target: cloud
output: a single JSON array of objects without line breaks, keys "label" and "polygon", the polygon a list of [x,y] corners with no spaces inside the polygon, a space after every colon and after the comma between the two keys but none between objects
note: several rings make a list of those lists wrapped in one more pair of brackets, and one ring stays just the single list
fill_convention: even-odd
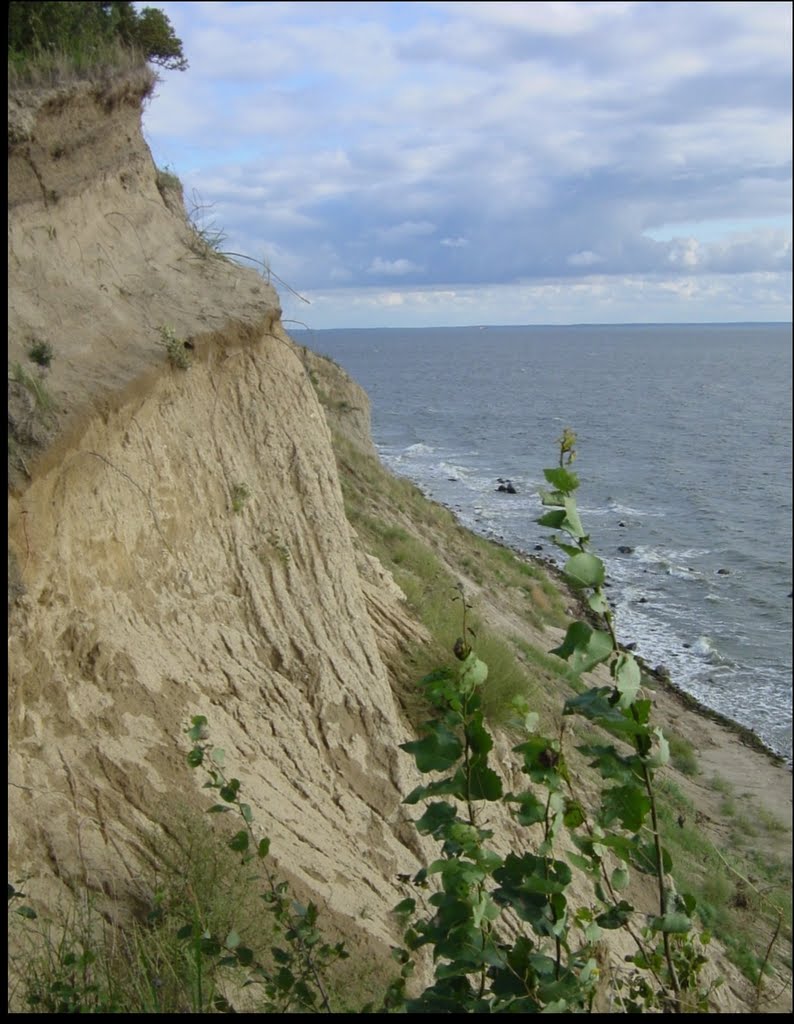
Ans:
[{"label": "cloud", "polygon": [[402,258],[391,261],[376,257],[367,269],[367,273],[388,276],[402,276],[420,271],[424,268],[406,259]]},{"label": "cloud", "polygon": [[597,253],[590,250],[584,250],[579,252],[571,254],[567,260],[568,264],[573,267],[587,267],[595,265],[602,262],[602,257]]},{"label": "cloud", "polygon": [[[760,3],[688,4],[686,18],[671,17],[669,5],[626,3],[427,3],[401,4],[164,3],[192,65],[186,74],[167,73],[144,119],[157,162],[170,164],[213,208],[235,251],[260,254],[267,245],[295,288],[321,290],[348,284],[365,288],[399,278],[429,291],[488,288],[556,278],[563,284],[598,274],[616,280],[659,275],[780,273],[791,263],[791,5]],[[664,236],[660,227],[678,224],[687,229]],[[728,225],[717,238],[710,224]]]}]

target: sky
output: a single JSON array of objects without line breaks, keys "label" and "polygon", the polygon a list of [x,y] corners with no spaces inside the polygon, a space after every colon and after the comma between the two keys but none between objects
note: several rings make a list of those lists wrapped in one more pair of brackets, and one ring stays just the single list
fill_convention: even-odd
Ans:
[{"label": "sky", "polygon": [[182,178],[188,207],[202,226],[225,233],[222,248],[255,260],[279,290],[285,317],[322,328],[594,323],[791,321],[792,4],[785,2],[491,2],[484,3],[256,2],[151,2],[167,13],[191,66],[185,73],[160,71],[161,80],[144,113],[144,132],[156,162]]}]

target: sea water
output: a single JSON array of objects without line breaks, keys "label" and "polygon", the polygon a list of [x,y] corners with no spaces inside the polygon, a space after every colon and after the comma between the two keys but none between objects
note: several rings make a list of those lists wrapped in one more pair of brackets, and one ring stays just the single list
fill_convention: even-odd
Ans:
[{"label": "sea water", "polygon": [[[577,432],[578,505],[594,551],[605,560],[620,640],[637,643],[637,651],[653,666],[664,664],[675,682],[707,705],[754,731],[771,749],[791,757],[792,579],[791,324],[732,324],[345,330],[296,332],[296,340],[335,359],[368,392],[372,405],[373,436],[385,465],[414,481],[430,496],[451,508],[465,525],[526,552],[556,556],[547,530],[537,525],[544,467],[557,464],[557,439],[567,425]],[[511,481],[516,493],[499,492],[499,478]]]}]

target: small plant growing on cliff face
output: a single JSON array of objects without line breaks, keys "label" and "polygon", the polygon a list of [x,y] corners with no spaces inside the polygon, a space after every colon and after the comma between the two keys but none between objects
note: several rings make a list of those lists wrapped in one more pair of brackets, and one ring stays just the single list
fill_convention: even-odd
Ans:
[{"label": "small plant growing on cliff face", "polygon": [[189,368],[191,361],[189,352],[185,340],[178,337],[172,327],[165,325],[160,328],[161,343],[165,346],[168,359],[172,366],[184,370]]},{"label": "small plant growing on cliff face", "polygon": [[[240,854],[243,863],[259,863],[267,886],[262,898],[284,940],[272,949],[273,963],[268,965],[257,960],[252,950],[244,946],[234,930],[224,938],[203,932],[198,921],[184,928],[180,934],[199,965],[203,957],[227,966],[241,968],[247,975],[244,985],[261,984],[266,997],[264,1011],[271,1013],[304,1012],[333,1012],[327,978],[329,968],[349,956],[343,943],[329,944],[324,942],[317,928],[318,908],[310,901],[306,906],[292,897],[287,883],[278,881],[267,864],[270,842],[267,838],[256,839],[252,825],[253,813],[250,805],[242,801],[240,780],[227,777],[223,767],[225,756],[223,750],[213,748],[208,742],[207,718],[195,715],[187,732],[193,746],[187,758],[190,768],[204,768],[208,777],[204,787],[216,791],[221,802],[209,807],[209,813],[220,815],[237,812],[242,826],[228,841],[229,848]],[[228,1003],[223,1009],[234,1012]]]},{"label": "small plant growing on cliff face", "polygon": [[48,368],[54,357],[54,351],[52,347],[48,342],[36,340],[31,346],[28,351],[28,357],[31,361],[44,368]]},{"label": "small plant growing on cliff face", "polygon": [[245,506],[250,496],[250,489],[243,483],[238,483],[232,488],[231,499],[231,504],[232,510],[235,514],[239,514]]},{"label": "small plant growing on cliff face", "polygon": [[167,166],[163,168],[157,168],[156,175],[156,183],[161,195],[168,190],[183,193],[183,186],[181,181],[177,175]]},{"label": "small plant growing on cliff face", "polygon": [[216,256],[222,256],[222,249],[227,237],[226,233],[212,220],[208,220],[208,214],[212,209],[214,204],[203,202],[195,188],[192,193],[188,219],[195,235],[195,243],[192,247],[195,253],[204,258]]}]

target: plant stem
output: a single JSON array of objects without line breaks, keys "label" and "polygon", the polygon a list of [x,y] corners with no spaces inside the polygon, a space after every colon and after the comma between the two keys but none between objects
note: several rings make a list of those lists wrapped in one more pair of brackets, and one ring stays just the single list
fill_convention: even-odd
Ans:
[{"label": "plant stem", "polygon": [[[666,910],[667,892],[664,877],[663,857],[654,790],[652,784],[651,774],[647,766],[643,762],[643,773],[646,790],[650,801],[656,859],[660,909],[660,916],[665,916]],[[663,940],[665,955],[675,995],[676,1012],[681,1012],[681,991],[672,955],[669,932],[663,931]]]}]

